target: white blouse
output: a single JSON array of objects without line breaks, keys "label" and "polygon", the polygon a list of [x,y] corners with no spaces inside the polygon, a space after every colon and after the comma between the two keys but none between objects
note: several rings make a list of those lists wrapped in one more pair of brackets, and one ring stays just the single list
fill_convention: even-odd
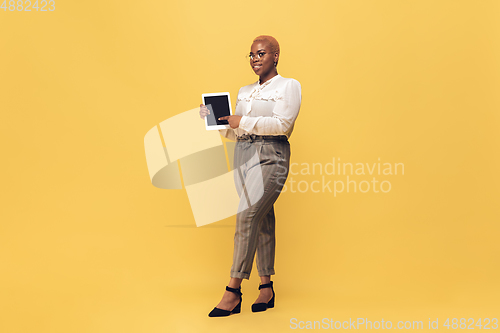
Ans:
[{"label": "white blouse", "polygon": [[245,134],[268,135],[285,135],[289,138],[293,130],[294,124],[299,112],[301,101],[301,86],[299,82],[292,78],[285,78],[278,74],[260,85],[259,81],[243,87],[239,90],[234,114],[242,116],[239,127],[235,129],[229,129],[219,130],[220,134],[229,139],[235,141],[237,137]]}]

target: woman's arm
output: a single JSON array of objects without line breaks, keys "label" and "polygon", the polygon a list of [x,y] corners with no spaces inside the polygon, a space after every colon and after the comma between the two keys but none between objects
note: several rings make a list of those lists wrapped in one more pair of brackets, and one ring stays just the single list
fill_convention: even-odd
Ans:
[{"label": "woman's arm", "polygon": [[[227,129],[219,130],[220,134],[228,139],[233,141],[237,141],[237,136],[234,129],[232,128]],[[237,95],[237,99],[236,101],[234,114],[236,115],[238,105],[238,101],[240,96],[240,93],[242,88],[240,88]]]},{"label": "woman's arm", "polygon": [[231,128],[229,129],[220,129],[219,132],[220,134],[230,140],[235,141],[237,140],[236,135],[233,129]]},{"label": "woman's arm", "polygon": [[285,135],[286,133],[294,123],[298,115],[301,104],[301,85],[297,80],[293,79],[288,81],[284,92],[284,98],[277,101],[271,117],[265,117],[261,116],[255,117],[243,116],[240,121],[239,128],[258,135]]}]

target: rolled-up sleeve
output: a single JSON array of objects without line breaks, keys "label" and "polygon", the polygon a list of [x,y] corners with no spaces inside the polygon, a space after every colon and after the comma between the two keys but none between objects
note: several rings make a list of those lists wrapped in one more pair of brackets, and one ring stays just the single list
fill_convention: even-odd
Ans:
[{"label": "rolled-up sleeve", "polygon": [[255,117],[243,116],[240,121],[239,128],[258,135],[285,135],[293,125],[298,115],[301,104],[301,85],[297,80],[292,79],[287,82],[284,92],[283,97],[277,101],[271,117],[265,117],[261,116]]}]

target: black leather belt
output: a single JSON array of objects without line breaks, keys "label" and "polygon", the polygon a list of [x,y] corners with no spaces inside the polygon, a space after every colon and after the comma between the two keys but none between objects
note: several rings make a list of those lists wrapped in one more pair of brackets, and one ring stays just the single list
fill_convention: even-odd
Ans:
[{"label": "black leather belt", "polygon": [[256,141],[288,141],[288,139],[286,135],[258,135],[250,134],[252,135],[245,134],[237,137],[237,141],[247,141],[251,142]]}]

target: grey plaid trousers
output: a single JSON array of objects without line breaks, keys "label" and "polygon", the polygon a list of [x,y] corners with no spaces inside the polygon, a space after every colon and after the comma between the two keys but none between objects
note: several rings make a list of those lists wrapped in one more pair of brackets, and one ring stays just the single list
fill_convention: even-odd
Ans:
[{"label": "grey plaid trousers", "polygon": [[[260,276],[275,274],[274,266],[275,258],[275,223],[274,204],[280,194],[289,172],[289,162],[291,154],[290,145],[286,136],[266,136],[246,135],[238,138],[235,148],[234,157],[234,177],[236,186],[240,199],[235,228],[233,262],[230,272],[230,277],[249,279],[255,254],[257,252],[257,269]],[[248,200],[255,197],[261,195],[259,200]]]}]

